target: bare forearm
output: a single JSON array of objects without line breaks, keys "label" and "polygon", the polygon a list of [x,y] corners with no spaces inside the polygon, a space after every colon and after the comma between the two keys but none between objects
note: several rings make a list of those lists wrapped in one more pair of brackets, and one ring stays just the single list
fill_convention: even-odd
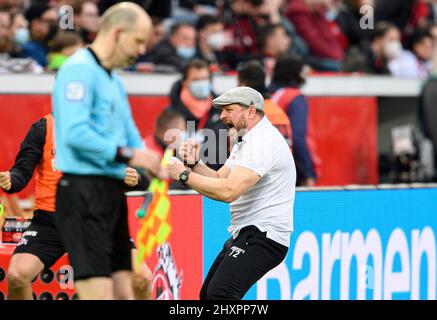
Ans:
[{"label": "bare forearm", "polygon": [[230,202],[232,195],[232,191],[228,186],[225,179],[210,177],[202,176],[198,173],[192,172],[189,176],[187,183],[188,186],[200,193],[208,197],[219,201]]},{"label": "bare forearm", "polygon": [[192,171],[202,176],[214,178],[219,178],[218,172],[208,167],[202,162],[200,162]]}]

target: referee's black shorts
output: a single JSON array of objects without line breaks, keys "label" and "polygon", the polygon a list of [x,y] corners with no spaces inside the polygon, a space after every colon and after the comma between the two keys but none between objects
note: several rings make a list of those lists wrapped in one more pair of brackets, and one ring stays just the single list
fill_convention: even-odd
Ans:
[{"label": "referee's black shorts", "polygon": [[73,268],[75,281],[95,277],[111,277],[112,273],[124,270],[131,270],[131,247],[128,227],[127,208],[127,203],[122,181],[100,176],[84,176],[64,174],[58,184],[56,196],[56,223],[66,250],[69,255],[70,263]]}]

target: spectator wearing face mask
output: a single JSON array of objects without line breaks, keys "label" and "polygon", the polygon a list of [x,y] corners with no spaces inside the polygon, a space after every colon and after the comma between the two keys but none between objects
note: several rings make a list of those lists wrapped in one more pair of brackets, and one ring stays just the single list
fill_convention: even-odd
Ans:
[{"label": "spectator wearing face mask", "polygon": [[22,57],[29,57],[33,59],[41,66],[45,68],[48,62],[47,57],[49,50],[49,43],[55,36],[58,30],[58,18],[56,10],[48,5],[47,3],[37,3],[30,6],[26,12],[25,16],[29,24],[30,36],[30,40],[23,45],[21,53]]},{"label": "spectator wearing face mask", "polygon": [[13,15],[8,11],[0,10],[0,73],[15,73],[17,72],[40,73],[44,70],[32,59],[15,59],[21,57],[19,50],[18,50],[14,40],[15,34],[13,23],[11,23],[13,20]]},{"label": "spectator wearing face mask", "polygon": [[425,79],[430,75],[432,66],[431,60],[433,51],[433,40],[431,34],[426,30],[416,30],[412,36],[410,41],[409,50],[405,50],[396,58],[390,61],[388,65],[390,71],[393,76],[402,77]]},{"label": "spectator wearing face mask", "polygon": [[171,27],[169,38],[165,38],[161,41],[144,56],[139,59],[140,62],[150,62],[156,65],[164,65],[172,67],[176,71],[182,71],[186,65],[188,65],[194,57],[196,53],[196,29],[190,23],[179,23]]},{"label": "spectator wearing face mask", "polygon": [[12,20],[12,25],[11,30],[13,37],[13,49],[12,56],[16,57],[20,56],[22,47],[29,39],[29,34],[28,23],[24,16],[21,12],[16,12],[11,14]]},{"label": "spectator wearing face mask", "polygon": [[199,130],[206,129],[210,129],[214,136],[215,142],[210,140],[212,137],[205,136],[204,147],[209,147],[206,152],[201,151],[205,156],[204,162],[211,168],[217,170],[223,165],[227,158],[228,150],[226,135],[220,137],[220,129],[225,134],[227,129],[220,119],[220,110],[212,108],[212,100],[215,96],[212,90],[209,67],[207,62],[199,59],[195,59],[184,68],[182,79],[177,81],[173,86],[170,93],[170,109],[178,112],[182,114],[187,122],[187,130],[188,136],[192,138],[197,136],[199,141]]},{"label": "spectator wearing face mask", "polygon": [[196,57],[206,61],[210,64],[210,68],[211,72],[216,72],[221,70],[221,66],[223,63],[223,57],[221,52],[226,45],[228,41],[226,34],[224,31],[224,25],[222,21],[218,16],[206,15],[199,16],[197,23],[197,32],[198,36]]},{"label": "spectator wearing face mask", "polygon": [[380,22],[376,24],[371,43],[363,48],[361,53],[357,52],[354,56],[351,55],[345,63],[345,71],[350,72],[361,72],[373,74],[389,75],[390,71],[388,65],[390,61],[395,59],[402,53],[401,34],[397,26],[389,22]]}]

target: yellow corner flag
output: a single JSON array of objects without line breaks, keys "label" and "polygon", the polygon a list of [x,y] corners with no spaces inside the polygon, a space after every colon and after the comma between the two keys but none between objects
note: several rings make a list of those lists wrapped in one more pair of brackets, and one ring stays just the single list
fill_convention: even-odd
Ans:
[{"label": "yellow corner flag", "polygon": [[[168,220],[170,212],[170,202],[168,196],[169,181],[162,181],[154,177],[149,186],[148,190],[152,196],[151,204],[146,208],[141,207],[137,212],[137,216],[141,221],[137,235],[137,244],[138,248],[135,260],[135,268],[138,268],[143,261],[151,256],[155,247],[161,245],[169,238],[172,228]],[[161,161],[161,166],[165,168],[173,156],[173,150],[167,148]]]}]

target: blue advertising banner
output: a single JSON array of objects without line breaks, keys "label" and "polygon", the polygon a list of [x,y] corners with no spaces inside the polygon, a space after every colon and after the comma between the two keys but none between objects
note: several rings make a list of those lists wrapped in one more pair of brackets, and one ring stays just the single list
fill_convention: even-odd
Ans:
[{"label": "blue advertising banner", "polygon": [[[287,257],[283,263],[269,273],[248,291],[244,299],[426,299],[436,299],[436,243],[437,221],[437,189],[399,189],[397,190],[358,190],[297,192],[294,213],[294,232],[291,237],[291,246]],[[203,218],[204,278],[216,256],[229,236],[226,230],[230,222],[229,205],[204,198],[203,205]]]}]

